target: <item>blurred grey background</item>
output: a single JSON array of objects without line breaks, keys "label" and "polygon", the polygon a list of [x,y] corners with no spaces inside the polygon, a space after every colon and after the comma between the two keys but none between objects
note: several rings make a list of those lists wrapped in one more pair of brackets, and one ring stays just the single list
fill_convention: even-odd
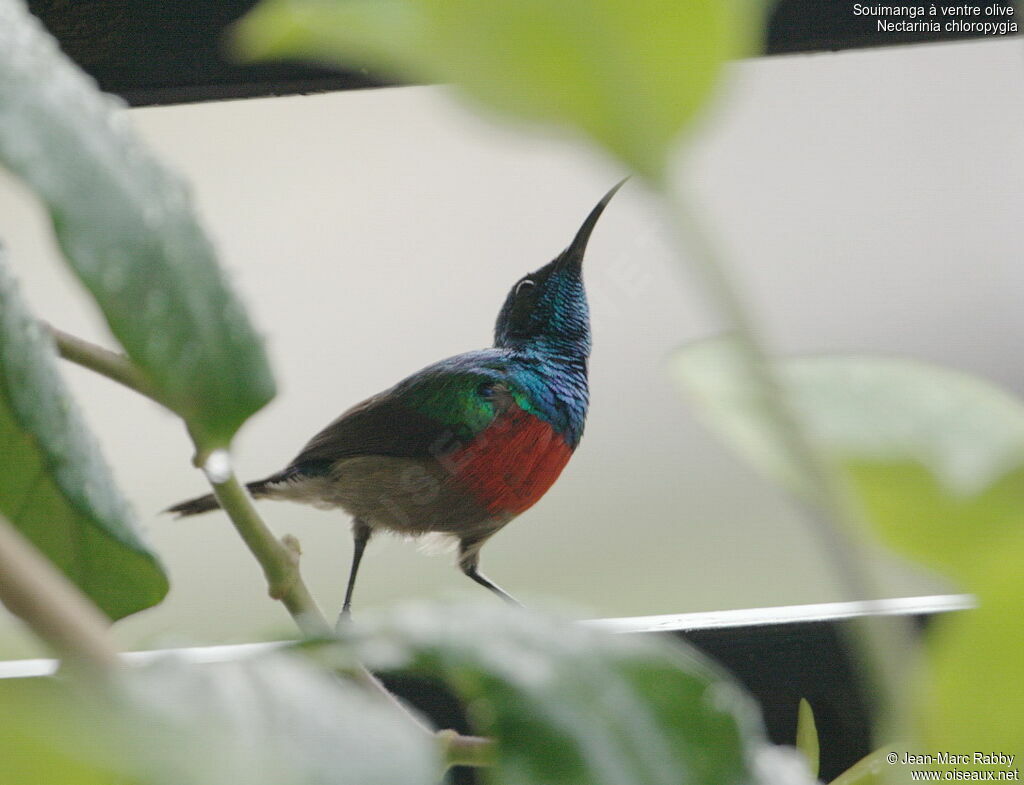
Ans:
[{"label": "blurred grey background", "polygon": [[[548,261],[568,242],[582,218],[621,173],[573,140],[500,127],[469,113],[443,88],[421,87],[133,110],[130,117],[151,144],[190,179],[207,225],[267,341],[280,384],[280,397],[250,421],[236,441],[236,461],[244,478],[258,478],[284,465],[310,436],[345,408],[438,358],[489,344],[491,326],[508,287],[523,273]],[[1024,267],[1020,263],[1024,73],[1017,41],[988,41],[744,61],[679,166],[679,176],[691,179],[770,344],[779,351],[865,350],[908,355],[953,365],[1024,392],[1018,349],[1024,329]],[[644,615],[849,599],[785,498],[738,462],[696,423],[664,372],[670,350],[717,329],[695,285],[669,251],[661,217],[636,181],[618,195],[593,236],[586,269],[595,329],[591,415],[582,447],[549,496],[494,538],[484,551],[483,569],[513,593],[534,602],[558,601],[596,616]],[[205,490],[180,425],[154,405],[75,367],[65,372],[174,584],[165,604],[119,623],[116,633],[127,648],[236,641],[293,634],[283,610],[267,598],[259,570],[221,513],[179,522],[158,514],[166,505]],[[16,183],[0,175],[0,233],[35,311],[63,328],[110,345],[96,312],[59,264],[40,209]],[[424,596],[484,593],[453,569],[451,556],[428,557],[409,542],[381,537],[371,544],[356,596],[357,611]],[[306,578],[330,615],[339,608],[352,547],[345,516],[282,503],[261,505],[274,530],[301,538]],[[895,597],[947,590],[936,578],[879,553],[877,568],[885,591]],[[0,612],[0,657],[37,651],[14,621]]]}]

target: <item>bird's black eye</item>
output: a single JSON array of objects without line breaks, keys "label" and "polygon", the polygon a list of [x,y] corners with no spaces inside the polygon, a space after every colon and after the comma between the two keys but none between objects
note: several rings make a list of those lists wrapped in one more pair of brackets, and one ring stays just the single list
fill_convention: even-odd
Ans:
[{"label": "bird's black eye", "polygon": [[528,290],[536,285],[535,281],[529,278],[525,278],[516,285],[514,293],[518,297],[524,290]]},{"label": "bird's black eye", "polygon": [[490,399],[494,394],[496,386],[493,382],[483,382],[477,388],[477,393],[481,398]]}]

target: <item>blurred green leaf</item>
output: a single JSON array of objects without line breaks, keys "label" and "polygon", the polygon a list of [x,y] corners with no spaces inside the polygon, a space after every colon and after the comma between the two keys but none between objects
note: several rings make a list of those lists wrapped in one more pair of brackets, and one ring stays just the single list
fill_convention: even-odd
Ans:
[{"label": "blurred green leaf", "polygon": [[[1008,533],[1024,530],[1024,405],[995,386],[963,373],[915,361],[869,356],[819,356],[781,361],[778,365],[782,382],[797,417],[819,449],[834,461],[847,479],[857,501],[885,541],[899,551],[972,584],[979,554]],[[673,359],[673,375],[698,404],[698,413],[759,469],[790,488],[799,489],[801,481],[785,446],[753,396],[733,341],[715,338],[680,350]]]},{"label": "blurred green leaf", "polygon": [[49,209],[58,241],[73,271],[95,298],[116,338],[163,396],[209,447],[226,444],[241,423],[273,397],[274,385],[260,340],[219,268],[211,244],[198,223],[185,184],[157,162],[131,128],[122,105],[98,92],[93,82],[65,57],[20,0],[0,0],[0,163],[24,180]]},{"label": "blurred green leaf", "polygon": [[103,717],[83,713],[80,703],[70,695],[67,685],[50,678],[0,679],[0,702],[4,715],[3,731],[0,735],[0,783],[12,785],[127,785],[134,782],[120,766],[109,767],[88,749],[96,741],[91,736],[106,725]]},{"label": "blurred green leaf", "polygon": [[160,602],[168,591],[168,581],[156,557],[139,538],[133,516],[114,483],[96,442],[78,415],[58,373],[53,345],[24,307],[0,253],[0,452],[3,456],[3,470],[0,474],[0,511],[108,615],[116,619]]},{"label": "blurred green leaf", "polygon": [[653,180],[660,180],[674,144],[711,97],[725,61],[753,52],[762,4],[754,0],[577,0],[565,2],[489,0],[266,0],[237,27],[236,45],[248,58],[298,57],[335,62],[351,67],[370,66],[406,79],[451,82],[476,101],[507,115],[569,127],[581,131],[636,171]]},{"label": "blurred green leaf", "polygon": [[913,464],[886,464],[856,461],[847,466],[852,485],[869,519],[875,522],[886,543],[897,550],[959,579],[966,588],[975,591],[980,577],[978,566],[995,542],[1014,529],[1024,529],[1024,469],[1018,469],[1000,478],[979,493],[963,496],[952,491],[924,466]]},{"label": "blurred green leaf", "polygon": [[433,738],[385,701],[329,674],[303,658],[278,653],[226,663],[195,665],[171,658],[115,673],[109,681],[89,686],[56,679],[0,680],[0,703],[5,709],[4,732],[0,734],[0,782],[21,785],[327,785],[436,785],[442,767]]},{"label": "blurred green leaf", "polygon": [[809,702],[805,699],[801,698],[798,709],[798,715],[796,733],[796,745],[807,760],[808,767],[813,777],[817,777],[819,772],[820,758],[820,749],[818,735],[813,710]]},{"label": "blurred green leaf", "polygon": [[692,649],[651,638],[618,636],[516,609],[476,605],[410,606],[384,619],[348,632],[369,667],[436,677],[446,682],[465,703],[477,732],[497,739],[496,765],[485,773],[488,781],[506,785],[679,785],[726,785],[752,782],[751,761],[765,742],[759,715],[753,702],[735,682]]},{"label": "blurred green leaf", "polygon": [[1012,767],[997,765],[996,769],[1017,768],[1024,757],[1024,634],[1024,574],[1024,531],[992,542],[989,551],[978,557],[973,587],[979,604],[976,609],[949,614],[936,621],[927,643],[931,670],[920,705],[919,718],[926,748],[965,752],[1002,752],[1018,756]]},{"label": "blurred green leaf", "polygon": [[127,673],[121,687],[126,703],[135,707],[132,733],[145,771],[152,772],[151,780],[159,785],[223,783],[233,785],[436,785],[442,765],[432,736],[384,700],[331,675],[300,656],[280,654],[198,667],[169,659]]}]

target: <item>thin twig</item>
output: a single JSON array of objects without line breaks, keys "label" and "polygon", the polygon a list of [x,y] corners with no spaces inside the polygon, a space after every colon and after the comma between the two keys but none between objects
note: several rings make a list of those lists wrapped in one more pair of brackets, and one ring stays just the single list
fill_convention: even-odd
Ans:
[{"label": "thin twig", "polygon": [[[289,536],[280,541],[262,519],[246,490],[233,472],[228,454],[222,450],[214,450],[208,454],[202,467],[222,508],[228,515],[240,535],[263,569],[270,596],[284,604],[300,629],[307,637],[326,638],[334,636],[331,627],[303,581],[299,566],[300,548],[297,539]],[[404,714],[424,732],[434,734],[433,730],[411,711],[368,669],[361,663],[357,663],[353,673],[355,679]],[[204,454],[201,444],[196,444],[198,454]]]},{"label": "thin twig", "polygon": [[89,369],[135,391],[169,409],[173,409],[152,386],[142,372],[124,355],[114,352],[46,324],[61,357],[71,362]]},{"label": "thin twig", "polygon": [[[269,595],[283,603],[300,629],[309,638],[328,638],[333,636],[333,631],[302,578],[299,565],[300,547],[296,538],[289,536],[279,540],[264,522],[247,491],[238,480],[231,467],[229,456],[222,450],[211,451],[202,467],[213,489],[221,508],[227,513],[239,534],[261,566],[267,582]],[[360,662],[353,672],[356,680],[391,704],[426,732],[434,733],[392,693]],[[198,453],[203,454],[202,446],[197,444]]]},{"label": "thin twig", "polygon": [[65,660],[104,670],[118,664],[118,655],[108,635],[109,620],[12,525],[0,516],[0,600]]},{"label": "thin twig", "polygon": [[[299,547],[295,538],[290,537],[282,541],[268,527],[256,509],[250,497],[233,472],[226,451],[216,450],[210,453],[202,467],[222,508],[226,512],[234,527],[262,568],[267,582],[269,596],[282,602],[292,616],[300,630],[308,637],[331,637],[331,627],[306,586],[299,569]],[[202,445],[197,444],[198,453],[203,454]]]}]

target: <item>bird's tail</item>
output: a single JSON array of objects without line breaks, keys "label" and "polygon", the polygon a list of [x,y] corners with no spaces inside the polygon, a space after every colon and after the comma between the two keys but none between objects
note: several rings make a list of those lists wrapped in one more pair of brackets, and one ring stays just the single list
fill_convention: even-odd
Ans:
[{"label": "bird's tail", "polygon": [[[184,501],[167,508],[164,512],[173,514],[180,518],[196,515],[218,509],[220,505],[213,494],[209,494]],[[263,480],[247,483],[246,486],[251,495],[256,498],[268,496],[271,486],[283,480],[281,474],[276,474]]]}]

